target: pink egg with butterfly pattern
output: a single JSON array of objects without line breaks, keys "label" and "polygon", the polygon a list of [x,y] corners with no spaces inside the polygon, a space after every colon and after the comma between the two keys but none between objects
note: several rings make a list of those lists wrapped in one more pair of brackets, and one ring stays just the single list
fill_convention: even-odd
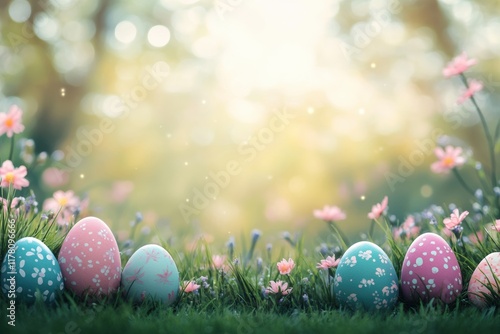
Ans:
[{"label": "pink egg with butterfly pattern", "polygon": [[69,290],[80,296],[87,294],[92,295],[106,295],[116,291],[120,285],[121,275],[121,262],[118,245],[112,232],[109,228],[101,219],[94,217],[86,217],[77,222],[71,229],[63,242],[58,258],[64,280],[65,287]]}]

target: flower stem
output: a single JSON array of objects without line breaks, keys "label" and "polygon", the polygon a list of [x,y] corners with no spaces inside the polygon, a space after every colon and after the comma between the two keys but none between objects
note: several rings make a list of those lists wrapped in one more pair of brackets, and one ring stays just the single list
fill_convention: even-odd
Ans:
[{"label": "flower stem", "polygon": [[368,236],[369,234],[369,239],[372,240],[373,232],[375,224],[375,220],[372,219],[370,226],[369,232]]},{"label": "flower stem", "polygon": [[473,196],[475,196],[475,194],[473,190],[467,185],[465,181],[459,173],[457,169],[455,168],[451,169],[461,185]]},{"label": "flower stem", "polygon": [[482,168],[479,170],[476,169],[479,180],[482,185],[483,189],[487,189],[489,187],[487,183],[486,176],[484,171]]},{"label": "flower stem", "polygon": [[339,237],[341,245],[345,251],[346,250],[348,249],[347,244],[349,244],[349,242],[347,238],[344,234],[336,225],[334,221],[328,221],[329,225],[333,232]]},{"label": "flower stem", "polygon": [[[485,118],[474,97],[475,96],[471,96],[471,100],[474,106],[477,111],[484,129],[485,134],[488,144],[492,170],[491,173],[491,177],[492,187],[495,187],[497,185],[496,170],[496,165],[493,140],[486,122]],[[461,78],[467,89],[468,85],[465,75],[461,72]]]},{"label": "flower stem", "polygon": [[13,152],[14,148],[15,136],[13,133],[11,140],[11,142],[9,156],[8,160],[12,161]]}]

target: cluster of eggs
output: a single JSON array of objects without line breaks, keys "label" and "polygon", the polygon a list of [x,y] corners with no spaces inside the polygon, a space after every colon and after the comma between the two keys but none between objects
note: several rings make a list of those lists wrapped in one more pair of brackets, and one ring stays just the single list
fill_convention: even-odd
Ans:
[{"label": "cluster of eggs", "polygon": [[[402,262],[400,284],[394,267],[387,255],[379,246],[367,241],[362,241],[352,245],[344,254],[340,261],[334,277],[334,292],[339,305],[355,310],[362,309],[372,311],[393,309],[400,298],[408,305],[414,305],[421,302],[426,303],[432,300],[438,300],[447,304],[454,302],[462,292],[462,278],[460,266],[453,251],[445,240],[437,234],[431,233],[425,233],[416,238],[409,247]],[[500,293],[500,253],[492,253],[485,257],[479,264],[471,277],[468,288],[468,296],[471,303],[481,308],[487,306],[492,295]]]},{"label": "cluster of eggs", "polygon": [[177,296],[179,289],[179,272],[173,259],[165,249],[157,245],[145,245],[132,254],[122,272],[120,253],[115,237],[107,225],[97,217],[85,217],[75,224],[65,237],[57,259],[43,242],[35,238],[28,237],[17,240],[12,249],[4,258],[1,269],[1,279],[2,291],[6,297],[10,294],[29,304],[40,298],[50,304],[65,288],[78,296],[88,295],[93,296],[108,295],[117,291],[120,286],[127,297],[136,302],[149,298],[171,304]]},{"label": "cluster of eggs", "polygon": [[[122,270],[120,254],[116,240],[108,226],[100,219],[88,216],[75,224],[64,239],[57,259],[45,244],[36,238],[26,237],[18,240],[3,260],[0,276],[3,294],[7,296],[13,293],[19,299],[32,304],[38,297],[50,304],[65,288],[79,296],[90,295],[97,296],[110,294],[117,291],[120,286],[127,297],[135,302],[141,302],[147,298],[159,300],[168,305],[176,299],[179,291],[179,274],[176,264],[168,252],[160,246],[151,244],[143,246],[133,253]],[[462,291],[462,275],[456,256],[446,241],[435,233],[425,233],[416,238],[407,250],[402,264],[400,281],[392,263],[384,250],[372,242],[362,241],[350,246],[342,256],[334,277],[334,290],[336,298],[340,305],[355,310],[389,310],[394,308],[400,298],[409,305],[436,299],[448,304],[454,302]],[[471,277],[468,288],[468,295],[470,302],[481,308],[487,306],[492,295],[500,293],[500,252],[488,254],[478,265]]]}]

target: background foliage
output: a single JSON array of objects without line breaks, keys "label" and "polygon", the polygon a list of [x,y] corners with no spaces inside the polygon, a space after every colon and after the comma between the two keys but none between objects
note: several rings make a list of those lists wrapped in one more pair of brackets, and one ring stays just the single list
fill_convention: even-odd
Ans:
[{"label": "background foliage", "polygon": [[[443,79],[441,71],[447,61],[463,50],[480,61],[472,71],[486,86],[478,98],[489,120],[498,104],[499,9],[495,1],[448,0],[402,1],[263,1],[153,0],[141,1],[14,0],[2,2],[0,14],[0,110],[5,111],[14,102],[25,110],[26,135],[34,140],[36,154],[44,151],[60,161],[58,168],[68,167],[67,159],[85,140],[80,131],[98,130],[103,119],[112,121],[113,131],[104,134],[69,172],[69,182],[54,189],[42,181],[40,168],[29,175],[40,202],[62,187],[90,197],[90,212],[106,221],[121,237],[126,235],[130,218],[136,210],[143,212],[145,224],[166,239],[184,234],[213,234],[221,244],[230,236],[248,232],[253,228],[260,228],[267,243],[277,241],[280,231],[300,232],[315,239],[323,226],[314,222],[312,210],[325,204],[340,205],[349,214],[344,232],[357,235],[370,225],[365,212],[386,193],[391,196],[391,212],[402,222],[408,212],[420,211],[432,204],[454,203],[468,209],[472,198],[450,177],[430,174],[429,166],[434,159],[432,152],[392,190],[386,181],[387,172],[398,173],[398,168],[423,141],[436,141],[431,132],[437,128],[449,134],[456,123],[446,116],[451,112],[473,112],[471,105],[458,108],[454,102],[461,83]],[[204,189],[210,172],[223,171],[230,160],[242,161],[242,168],[207,206],[185,221],[178,207],[194,199],[194,189]],[[273,133],[273,140],[249,161],[237,149],[267,126],[275,111],[286,109],[295,116],[282,131]],[[474,157],[487,162],[487,152],[477,117],[461,117],[452,134],[475,148]],[[141,88],[150,68],[159,62],[168,65],[168,74],[136,104],[130,97]],[[112,200],[115,181],[130,181],[134,188],[126,198]],[[116,108],[116,99],[128,102],[128,108]],[[345,45],[356,48],[356,53],[346,53]],[[0,145],[8,146],[5,137]]]}]

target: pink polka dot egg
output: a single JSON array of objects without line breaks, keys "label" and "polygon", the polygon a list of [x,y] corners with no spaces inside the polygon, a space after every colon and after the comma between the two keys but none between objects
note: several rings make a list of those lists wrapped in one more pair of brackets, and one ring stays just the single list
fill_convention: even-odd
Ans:
[{"label": "pink polka dot egg", "polygon": [[86,217],[77,222],[68,233],[62,245],[58,258],[66,288],[80,297],[87,294],[96,296],[109,294],[116,291],[120,285],[121,275],[121,262],[118,245],[112,232],[109,228],[101,219],[94,217]]},{"label": "pink polka dot egg", "polygon": [[461,271],[456,257],[453,251],[446,241],[440,236],[434,233],[425,233],[415,239],[408,249],[402,265],[401,276],[401,290],[404,301],[410,305],[419,303],[421,301],[427,303],[432,300],[441,301],[447,304],[454,302],[462,291],[462,280]]},{"label": "pink polka dot egg", "polygon": [[480,308],[488,307],[492,301],[500,295],[500,252],[495,252],[486,256],[478,265],[474,271],[469,282],[468,291],[468,297],[471,303]]}]

